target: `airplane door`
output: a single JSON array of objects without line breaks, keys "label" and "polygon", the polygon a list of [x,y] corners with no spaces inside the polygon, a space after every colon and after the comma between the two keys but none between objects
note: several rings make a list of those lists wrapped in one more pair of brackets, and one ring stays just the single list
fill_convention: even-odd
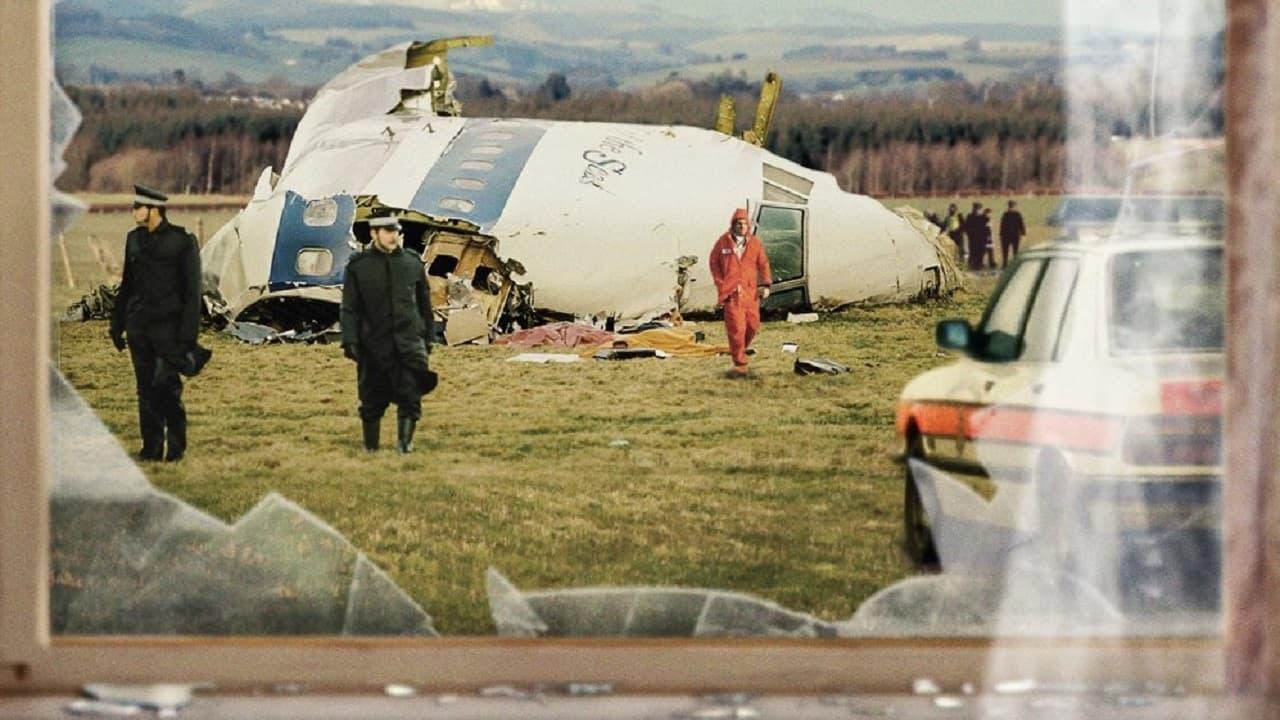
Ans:
[{"label": "airplane door", "polygon": [[762,204],[756,214],[756,234],[763,243],[773,276],[773,284],[770,296],[762,305],[762,309],[782,311],[799,308],[807,308],[809,304],[807,285],[807,208],[792,205],[772,204]]}]

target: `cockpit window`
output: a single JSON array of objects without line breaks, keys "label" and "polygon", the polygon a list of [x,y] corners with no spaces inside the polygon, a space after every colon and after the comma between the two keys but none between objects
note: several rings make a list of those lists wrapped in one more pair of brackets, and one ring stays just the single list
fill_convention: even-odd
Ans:
[{"label": "cockpit window", "polygon": [[800,209],[766,206],[759,212],[757,234],[764,245],[771,268],[774,283],[801,278],[804,273],[804,234],[803,229],[804,211]]}]

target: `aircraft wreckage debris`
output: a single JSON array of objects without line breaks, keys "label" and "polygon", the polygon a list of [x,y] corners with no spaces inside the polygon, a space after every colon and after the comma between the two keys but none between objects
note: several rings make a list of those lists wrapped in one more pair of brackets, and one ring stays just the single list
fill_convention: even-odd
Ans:
[{"label": "aircraft wreckage debris", "polygon": [[558,353],[523,353],[508,358],[506,362],[516,362],[538,364],[561,364],[581,362],[582,358],[579,355]]},{"label": "aircraft wreckage debris", "polygon": [[793,368],[796,375],[811,375],[816,374],[837,375],[850,372],[850,368],[834,361],[821,358],[798,358],[794,363]]},{"label": "aircraft wreckage debris", "polygon": [[670,356],[662,350],[650,348],[613,347],[599,350],[594,353],[592,357],[598,360],[626,360],[644,358],[654,358],[665,359]]},{"label": "aircraft wreckage debris", "polygon": [[568,322],[557,322],[518,331],[498,338],[494,344],[518,348],[552,347],[561,348],[573,348],[581,346],[595,346],[614,340],[614,333],[586,325]]},{"label": "aircraft wreckage debris", "polygon": [[340,342],[341,335],[340,326],[336,323],[322,330],[278,330],[270,326],[246,321],[232,321],[222,331],[250,345],[258,345],[282,343],[328,344]]},{"label": "aircraft wreckage debris", "polygon": [[[734,208],[748,202],[760,235],[770,237],[769,260],[782,287],[772,304],[779,312],[931,297],[960,287],[963,277],[953,258],[953,244],[916,209],[891,210],[871,198],[843,192],[831,174],[808,169],[759,146],[770,112],[758,117],[749,139],[706,128],[517,118],[466,118],[442,89],[455,83],[442,62],[451,44],[401,42],[361,60],[319,89],[298,125],[279,175],[265,167],[247,206],[212,236],[201,251],[206,297],[218,315],[236,321],[265,301],[332,305],[339,302],[347,259],[362,248],[369,216],[387,211],[401,222],[405,246],[422,254],[434,304],[447,318],[461,308],[479,307],[491,332],[535,325],[538,312],[561,317],[599,313],[616,321],[714,311],[716,295],[705,258]],[[578,155],[586,161],[581,173],[565,172],[563,158]],[[423,46],[442,64],[421,63]]]}]

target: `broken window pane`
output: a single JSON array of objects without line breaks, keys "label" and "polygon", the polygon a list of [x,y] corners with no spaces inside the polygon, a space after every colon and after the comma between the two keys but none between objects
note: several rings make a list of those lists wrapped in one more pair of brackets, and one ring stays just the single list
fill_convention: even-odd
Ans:
[{"label": "broken window pane", "polygon": [[87,635],[132,634],[295,635],[299,634],[436,635],[430,616],[335,530],[280,495],[271,492],[233,525],[225,524],[152,487],[110,432],[59,373],[52,374],[53,459],[51,627],[54,633]]},{"label": "broken window pane", "polygon": [[613,587],[521,592],[496,569],[490,568],[486,574],[486,584],[493,620],[501,636],[567,637],[617,636],[636,637],[717,637],[740,636],[790,637],[832,637],[837,633],[834,625],[751,596],[707,589]]},{"label": "broken window pane", "polygon": [[318,227],[327,227],[333,225],[337,220],[339,208],[337,202],[332,197],[309,201],[303,214],[303,221],[307,226]]},{"label": "broken window pane", "polygon": [[[542,577],[565,536],[587,524],[607,534],[609,521],[627,512],[625,492],[641,487],[662,563],[721,552],[699,575],[745,591],[676,585],[682,575],[645,558],[614,577],[648,576],[653,586],[576,582],[572,572],[521,593],[494,571],[488,578],[489,616],[499,633],[517,635],[729,636],[1214,633],[1221,453],[1221,251],[1164,256],[1136,248],[1088,291],[1068,292],[1097,263],[1057,256],[1024,260],[991,313],[991,328],[1008,330],[980,366],[978,347],[951,348],[970,372],[941,385],[955,391],[945,398],[904,398],[923,407],[901,441],[913,460],[892,475],[867,460],[889,441],[892,407],[906,377],[887,388],[872,385],[878,374],[901,372],[896,363],[951,364],[909,339],[931,331],[925,315],[861,309],[798,339],[808,349],[826,342],[837,360],[817,361],[850,372],[797,379],[762,342],[757,367],[783,367],[768,379],[770,432],[753,436],[760,449],[723,467],[708,461],[716,439],[700,432],[725,426],[724,416],[679,394],[702,369],[666,364],[658,376],[638,363],[559,363],[557,367],[466,364],[466,352],[431,360],[456,369],[468,399],[498,391],[464,409],[427,408],[441,434],[427,440],[451,465],[426,472],[399,460],[389,490],[360,484],[370,480],[343,467],[354,514],[369,514],[367,501],[406,515],[426,514],[424,524],[390,516],[363,550],[394,553],[387,566],[421,602],[454,593],[451,613],[485,614],[480,594],[447,586],[456,565],[476,561],[403,549],[448,533],[477,553],[508,552],[516,544],[529,565],[510,568],[513,577]],[[222,632],[432,634],[432,621],[389,577],[324,522],[351,522],[342,508],[320,521],[302,509],[307,499],[264,492],[240,519],[229,525],[155,490],[101,429],[78,421],[59,404],[54,502],[54,625],[58,632]],[[533,285],[512,292],[506,273],[583,278],[600,286],[636,289],[633,258],[610,248],[600,254],[510,255],[521,242],[550,247],[562,239],[511,217],[501,230],[455,223],[444,232],[434,209],[472,213],[499,181],[488,159],[460,159],[441,179],[467,198],[448,197],[410,209],[405,244],[428,256],[432,296],[443,321],[446,343],[487,340],[503,314],[506,291],[522,297],[533,317]],[[760,197],[750,197],[777,281],[794,283],[771,295],[769,309],[827,305],[814,271],[837,264],[839,276],[905,297],[924,289],[943,290],[946,265],[897,237],[877,256],[840,265],[817,235],[833,223],[820,199],[855,170],[814,181],[764,162]],[[772,556],[779,514],[818,513],[853,494],[873,493],[866,506],[897,511],[905,489],[920,487],[916,498],[941,573],[907,578],[871,594],[856,556]],[[1135,170],[1124,165],[1139,151],[1186,151],[1180,140],[1210,140],[1216,108],[1206,103],[1188,113],[1162,91],[1120,100],[1118,122],[1100,128],[1090,79],[1071,81],[1073,137],[1106,146],[1071,150],[1072,178],[1079,186],[1126,192],[1128,177],[1089,177],[1091,171]],[[243,426],[269,436],[272,411],[290,422],[279,444],[341,463],[359,449],[332,439],[353,431],[350,369],[335,352],[264,361],[236,358],[245,377],[283,366],[281,373],[307,378],[305,394],[319,395],[325,380],[342,376],[348,395],[328,391],[332,405],[267,410],[247,400],[193,409],[243,418]],[[1221,201],[1099,198],[1107,212],[1064,213],[1064,235],[1088,225],[1102,234],[1020,250],[1050,254],[1127,240],[1107,236],[1116,224],[1153,232],[1134,242],[1175,243],[1221,221]],[[269,280],[256,247],[240,243],[269,196],[227,227],[225,263],[212,271],[236,277],[243,304],[265,289],[283,294],[271,299],[318,301],[320,288]],[[573,182],[593,192],[622,185],[659,153],[625,129],[591,146],[592,171]],[[658,300],[688,279],[688,304],[704,298],[704,310],[715,306],[706,273],[696,261],[678,276],[671,257],[705,258],[710,237],[686,239],[654,220],[650,231],[664,242]],[[1073,59],[1103,73],[1127,64],[1131,78],[1155,77],[1147,62],[1157,35],[1168,43],[1197,37],[1178,28],[1137,41],[1103,63],[1087,60],[1096,48],[1087,37],[1068,39]],[[1067,380],[1039,364],[1058,356],[1052,351],[1065,305],[1081,332],[1069,336],[1073,353],[1124,351],[1128,362],[1118,380],[1099,362],[1068,367]],[[387,206],[372,191],[304,202],[299,225],[333,228],[342,244],[358,201],[361,209]],[[891,580],[915,571],[897,560],[896,516],[855,513]],[[467,152],[497,158],[505,176],[518,140],[539,144],[529,120],[491,123],[505,130],[476,133],[483,144]],[[345,255],[305,248],[278,258],[301,274],[322,276],[345,265]],[[573,463],[603,447],[611,454],[587,493],[561,487],[578,469]],[[476,468],[495,460],[529,469],[536,482],[497,489]],[[409,126],[380,118],[369,158],[408,142]],[[1162,329],[1139,343],[1108,334],[1117,326],[1098,326],[1121,315],[1142,318],[1136,331]],[[268,344],[286,337],[275,328],[235,322],[229,334]],[[673,481],[716,480],[690,494],[686,507],[664,501]],[[839,248],[884,233],[840,218]],[[1191,39],[1190,46],[1161,52],[1166,63],[1202,58],[1213,43]],[[219,479],[187,478],[181,471],[157,472],[194,495]],[[784,607],[783,592],[813,580],[808,606]],[[483,495],[493,510],[495,529],[478,520],[465,501]],[[536,419],[518,417],[517,398],[532,394],[546,403]],[[660,443],[616,436],[644,425],[662,427]],[[825,526],[813,532],[813,545],[837,546],[849,539]],[[1158,118],[1195,118],[1186,137],[1176,125],[1161,139]],[[1117,132],[1149,120],[1150,148]],[[691,540],[663,534],[667,523],[705,528]],[[333,337],[333,317],[292,339]],[[231,459],[238,438],[201,439]],[[859,333],[876,325],[902,325],[897,337]],[[1211,16],[1180,27],[1216,32],[1222,25]],[[615,375],[518,375],[526,371],[613,372]],[[653,403],[678,398],[680,414],[653,411]],[[1148,357],[1147,351],[1198,351],[1197,357]],[[869,597],[854,611],[831,611],[852,597]],[[1170,192],[1163,172],[1143,192]],[[593,543],[582,555],[593,563],[608,554]],[[400,71],[386,56],[364,68]],[[410,484],[429,485],[430,493],[410,498]],[[450,120],[433,120],[431,133],[447,133]],[[974,292],[988,292],[990,279],[976,276]],[[655,320],[648,301],[634,320]],[[1159,77],[1188,78],[1176,64]],[[564,453],[547,463],[542,443]],[[688,136],[688,129],[668,129],[662,139]],[[1166,324],[1167,315],[1204,314]],[[101,380],[79,375],[87,390]],[[319,186],[334,181],[313,176],[304,179]],[[592,249],[610,233],[590,235]]]}]

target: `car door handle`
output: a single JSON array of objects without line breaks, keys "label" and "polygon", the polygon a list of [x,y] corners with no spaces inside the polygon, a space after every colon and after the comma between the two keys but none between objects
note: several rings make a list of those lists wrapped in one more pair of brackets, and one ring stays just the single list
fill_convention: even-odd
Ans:
[{"label": "car door handle", "polygon": [[993,388],[995,384],[995,380],[988,380],[984,382],[983,391],[988,392]]},{"label": "car door handle", "polygon": [[1044,388],[1044,384],[1036,384],[1032,386],[1031,390],[1033,394],[1040,394]]}]

